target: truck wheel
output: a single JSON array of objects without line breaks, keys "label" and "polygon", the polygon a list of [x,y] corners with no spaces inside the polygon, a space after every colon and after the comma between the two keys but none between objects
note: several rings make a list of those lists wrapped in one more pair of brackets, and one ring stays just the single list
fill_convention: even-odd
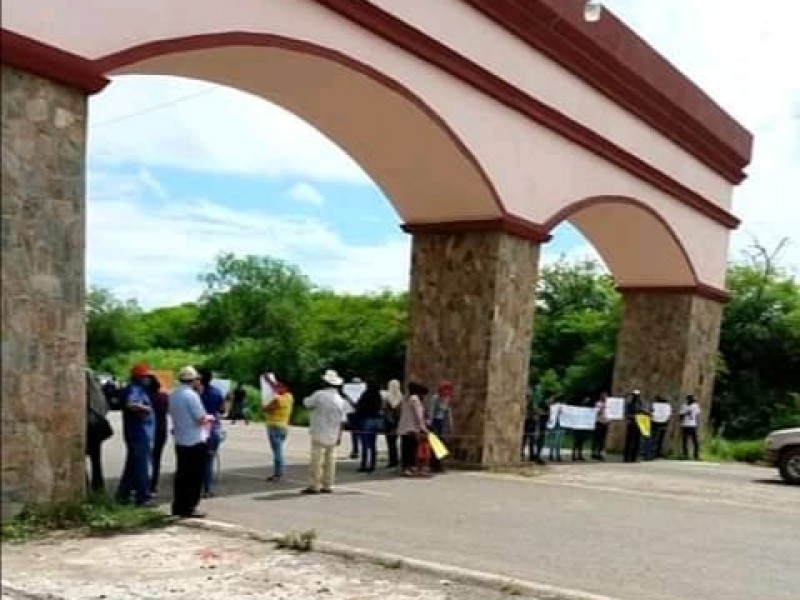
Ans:
[{"label": "truck wheel", "polygon": [[778,466],[781,477],[787,482],[796,485],[800,485],[800,447],[792,447],[783,452],[779,461]]}]

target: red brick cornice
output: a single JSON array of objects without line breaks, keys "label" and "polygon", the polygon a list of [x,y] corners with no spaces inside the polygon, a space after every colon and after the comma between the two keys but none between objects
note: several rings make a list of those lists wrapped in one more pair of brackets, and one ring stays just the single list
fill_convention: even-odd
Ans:
[{"label": "red brick cornice", "polygon": [[629,294],[675,295],[693,295],[720,303],[727,303],[730,299],[730,293],[726,290],[722,289],[702,283],[691,286],[618,286],[617,290],[624,295]]},{"label": "red brick cornice", "polygon": [[745,179],[744,168],[750,163],[753,138],[749,132],[725,112],[707,95],[607,9],[599,22],[587,24],[582,17],[585,0],[463,0],[533,47],[570,71],[640,118],[731,182],[738,183]]},{"label": "red brick cornice", "polygon": [[403,231],[410,234],[448,234],[466,232],[501,232],[537,243],[543,243],[549,241],[552,237],[548,231],[540,225],[511,215],[506,215],[502,217],[494,217],[482,219],[463,220],[446,222],[406,223],[400,226]]},{"label": "red brick cornice", "polygon": [[108,78],[99,70],[93,61],[47,45],[5,29],[0,30],[0,56],[2,63],[80,90],[90,94],[101,91],[109,82]]}]

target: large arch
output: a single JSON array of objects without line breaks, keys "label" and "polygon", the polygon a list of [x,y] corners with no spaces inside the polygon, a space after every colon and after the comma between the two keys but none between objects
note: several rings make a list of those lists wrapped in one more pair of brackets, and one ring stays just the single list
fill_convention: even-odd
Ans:
[{"label": "large arch", "polygon": [[138,74],[181,76],[224,85],[254,94],[279,105],[307,121],[348,152],[382,189],[405,222],[496,219],[504,213],[497,191],[475,156],[440,115],[410,89],[387,75],[334,49],[306,41],[264,33],[228,32],[154,41],[97,59],[97,68],[109,75]]}]

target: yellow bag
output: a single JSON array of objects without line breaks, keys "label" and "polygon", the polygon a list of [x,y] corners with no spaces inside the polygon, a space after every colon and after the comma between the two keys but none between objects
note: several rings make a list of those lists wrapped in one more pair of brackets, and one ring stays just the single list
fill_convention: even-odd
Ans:
[{"label": "yellow bag", "polygon": [[441,440],[435,433],[429,432],[428,435],[428,442],[434,455],[438,460],[442,460],[449,455],[449,451]]},{"label": "yellow bag", "polygon": [[642,414],[637,414],[635,417],[637,425],[643,437],[650,437],[651,433],[651,420],[650,416]]}]

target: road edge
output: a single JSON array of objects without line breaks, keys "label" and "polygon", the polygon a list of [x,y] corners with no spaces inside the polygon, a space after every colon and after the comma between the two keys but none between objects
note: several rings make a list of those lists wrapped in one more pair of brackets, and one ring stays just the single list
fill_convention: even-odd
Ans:
[{"label": "road edge", "polygon": [[[612,597],[515,578],[441,563],[320,540],[313,542],[313,552],[377,565],[386,568],[405,568],[458,583],[491,589],[512,594],[526,593],[534,596],[539,600],[621,600]],[[284,537],[281,533],[269,531],[260,531],[220,521],[205,519],[182,520],[177,524],[186,528],[203,530],[238,538],[270,543]]]}]

